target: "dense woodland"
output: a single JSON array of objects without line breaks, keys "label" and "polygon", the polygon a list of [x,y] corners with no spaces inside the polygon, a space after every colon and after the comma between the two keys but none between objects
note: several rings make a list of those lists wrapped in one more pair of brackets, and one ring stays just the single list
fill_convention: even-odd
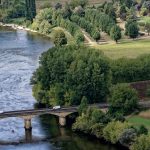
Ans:
[{"label": "dense woodland", "polygon": [[32,20],[35,17],[36,13],[36,7],[35,0],[1,0],[0,11],[0,21],[5,22],[9,21],[11,19],[16,18],[20,18],[24,17],[28,20]]},{"label": "dense woodland", "polygon": [[[55,47],[42,54],[40,58],[40,65],[34,74],[31,81],[33,85],[33,94],[38,102],[50,106],[59,105],[63,105],[67,106],[72,105],[79,105],[79,116],[73,126],[73,130],[82,132],[94,135],[98,138],[102,138],[114,144],[119,143],[130,148],[132,150],[149,150],[150,146],[149,142],[148,129],[143,125],[137,127],[129,123],[125,117],[136,111],[139,111],[138,104],[139,99],[136,90],[130,87],[128,83],[143,80],[150,80],[150,55],[146,55],[140,56],[135,59],[122,58],[115,60],[109,59],[100,51],[83,45],[85,40],[82,30],[88,33],[95,41],[99,41],[101,37],[101,33],[104,32],[110,36],[116,42],[121,39],[123,34],[133,39],[137,38],[139,35],[139,25],[137,12],[142,16],[148,16],[150,11],[149,1],[144,1],[138,2],[130,0],[120,1],[114,1],[111,3],[104,3],[97,6],[88,6],[86,1],[73,1],[63,6],[59,2],[54,6],[47,7],[40,11],[35,18],[31,27],[35,30],[43,34],[50,35],[53,28],[58,27],[58,26],[68,31],[74,38],[76,42],[72,45],[69,44],[68,40],[62,30],[57,31],[54,35],[53,39]],[[100,103],[103,102],[108,102],[110,105],[108,112],[105,113],[95,108],[92,109],[87,107],[88,104],[96,103]],[[125,33],[117,24],[117,17],[126,22],[125,29]],[[149,34],[149,22],[148,20],[144,26]]]}]

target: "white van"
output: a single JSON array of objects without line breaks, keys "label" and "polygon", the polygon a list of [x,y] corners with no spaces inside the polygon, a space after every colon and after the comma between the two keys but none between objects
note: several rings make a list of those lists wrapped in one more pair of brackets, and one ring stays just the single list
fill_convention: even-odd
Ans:
[{"label": "white van", "polygon": [[0,115],[2,113],[4,113],[4,111],[0,111]]},{"label": "white van", "polygon": [[53,108],[54,110],[62,108],[59,106],[54,106]]}]

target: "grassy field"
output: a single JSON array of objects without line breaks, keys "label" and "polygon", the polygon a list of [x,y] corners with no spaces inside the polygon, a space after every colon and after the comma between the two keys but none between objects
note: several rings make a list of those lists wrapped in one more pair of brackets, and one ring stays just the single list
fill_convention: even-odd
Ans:
[{"label": "grassy field", "polygon": [[101,45],[93,45],[93,47],[103,51],[105,55],[106,55],[110,58],[115,59],[123,57],[131,58],[135,58],[140,55],[145,54],[150,54],[150,38],[148,39],[138,40],[132,41],[134,40],[123,40],[119,43],[117,44],[114,43]]},{"label": "grassy field", "polygon": [[143,125],[147,128],[148,128],[149,132],[150,130],[150,110],[145,110],[147,111],[143,111],[141,112],[137,115],[129,117],[127,120],[131,123],[136,127],[140,127],[138,126]]},{"label": "grassy field", "polygon": [[140,125],[144,125],[150,132],[150,119],[148,119],[138,116],[134,116],[127,119],[130,123],[132,123],[135,127],[139,127]]},{"label": "grassy field", "polygon": [[[57,3],[58,2],[62,3],[63,5],[67,2],[70,2],[72,0],[36,0],[38,9],[42,4],[49,2],[52,4],[52,5]],[[89,5],[98,4],[102,3],[106,1],[112,1],[110,0],[89,0]]]}]

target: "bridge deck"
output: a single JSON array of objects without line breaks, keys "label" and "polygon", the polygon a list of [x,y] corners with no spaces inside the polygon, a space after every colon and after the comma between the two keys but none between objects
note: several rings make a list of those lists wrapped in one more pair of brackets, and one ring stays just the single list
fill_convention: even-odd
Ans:
[{"label": "bridge deck", "polygon": [[[11,111],[0,113],[0,118],[16,117],[30,116],[47,114],[62,113],[73,113],[78,111],[78,106],[74,106],[72,107],[63,107],[59,109],[48,108],[44,109],[33,109],[23,110]],[[91,107],[103,108],[107,108],[108,106],[108,104],[94,104],[92,105],[88,105]]]}]

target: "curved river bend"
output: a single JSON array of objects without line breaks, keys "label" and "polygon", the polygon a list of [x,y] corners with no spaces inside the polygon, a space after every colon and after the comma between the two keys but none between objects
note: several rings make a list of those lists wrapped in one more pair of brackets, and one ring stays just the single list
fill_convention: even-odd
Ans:
[{"label": "curved river bend", "polygon": [[[42,52],[47,50],[49,48],[53,46],[49,39],[36,34],[25,32],[27,31],[14,31],[1,27],[0,30],[0,110],[6,111],[10,110],[29,109],[34,107],[35,100],[32,96],[32,92],[31,87],[29,83],[33,72],[38,66],[39,57]],[[25,141],[24,130],[23,126],[24,124],[23,119],[15,118],[9,118],[0,120],[0,149],[5,150],[118,150],[120,149],[109,145],[103,144],[98,140],[93,139],[90,137],[75,134],[69,129],[59,128],[56,117],[44,115],[33,119],[32,122],[33,129],[32,130],[33,139],[44,138],[50,138],[46,141],[27,144],[16,144],[14,145],[10,142]],[[7,145],[3,144],[7,142]]]}]

